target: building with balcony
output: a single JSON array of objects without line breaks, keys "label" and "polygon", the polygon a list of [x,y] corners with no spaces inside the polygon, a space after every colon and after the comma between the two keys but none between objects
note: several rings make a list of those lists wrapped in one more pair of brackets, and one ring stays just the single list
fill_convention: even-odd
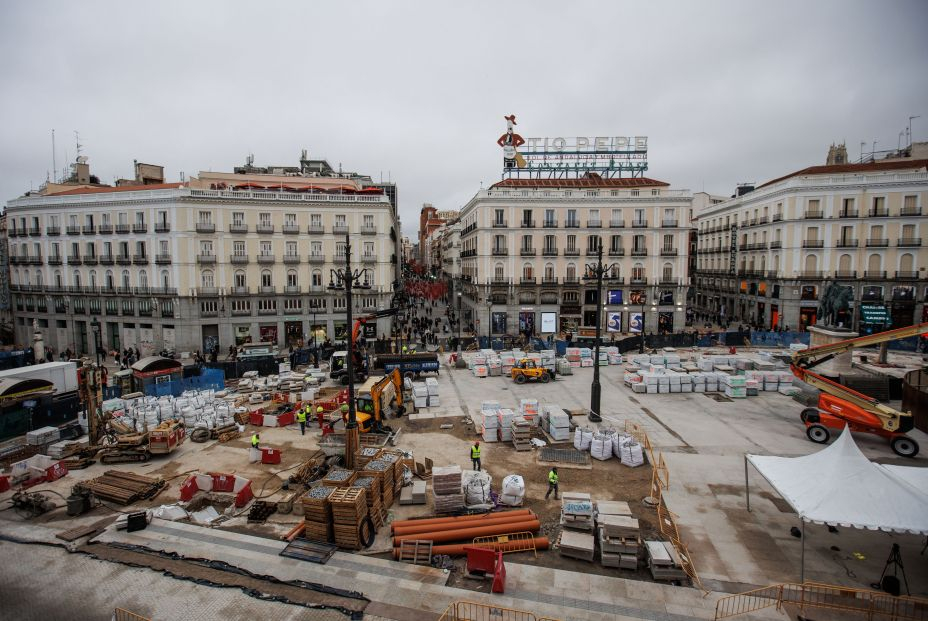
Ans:
[{"label": "building with balcony", "polygon": [[697,260],[694,281],[696,310],[717,318],[774,328],[787,326],[792,330],[803,330],[816,322],[819,298],[829,283],[834,282],[853,289],[852,309],[839,319],[845,326],[868,332],[889,326],[902,327],[925,319],[924,304],[928,291],[928,254],[923,241],[928,231],[925,207],[928,199],[928,160],[909,159],[852,164],[837,164],[809,167],[752,188],[739,188],[739,195],[721,203],[704,205],[697,213]]},{"label": "building with balcony", "polygon": [[[630,318],[643,312],[646,332],[678,330],[684,326],[688,284],[687,277],[692,197],[691,191],[671,189],[667,183],[645,178],[604,178],[591,174],[580,178],[506,179],[476,194],[460,212],[460,274],[464,325],[473,324],[478,334],[498,334],[571,332],[575,335],[594,335],[596,308],[600,303],[613,318],[617,313],[616,332],[628,332]],[[586,264],[596,264],[598,248],[602,247],[604,264],[610,266],[601,295],[594,282],[586,278]]]},{"label": "building with balcony", "polygon": [[[231,344],[271,340],[281,346],[303,343],[310,338],[340,340],[347,332],[343,293],[328,289],[332,270],[344,266],[346,235],[351,239],[353,269],[366,268],[364,282],[371,288],[354,293],[357,313],[390,307],[397,273],[398,221],[396,209],[382,189],[368,185],[363,175],[331,172],[329,177],[292,172],[278,174],[253,168],[233,173],[204,172],[182,183],[120,185],[116,187],[55,185],[50,191],[31,193],[7,203],[10,284],[16,341],[30,342],[34,318],[46,334],[46,343],[58,350],[92,353],[91,319],[100,320],[103,344],[108,350],[137,346],[144,356],[165,348],[180,351],[207,351],[218,344],[223,355]],[[390,318],[382,318],[365,328],[369,336],[391,333]]]}]

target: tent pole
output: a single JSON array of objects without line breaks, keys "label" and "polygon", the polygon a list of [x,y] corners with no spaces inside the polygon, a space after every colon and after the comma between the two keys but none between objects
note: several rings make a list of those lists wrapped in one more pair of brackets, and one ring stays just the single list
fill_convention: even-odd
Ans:
[{"label": "tent pole", "polygon": [[804,519],[800,515],[801,525],[801,562],[800,579],[800,583],[803,584],[804,582],[804,569],[805,547],[805,523]]},{"label": "tent pole", "polygon": [[745,454],[744,457],[745,484],[746,497],[747,503],[747,511],[751,513],[749,482],[748,465],[747,454]]}]

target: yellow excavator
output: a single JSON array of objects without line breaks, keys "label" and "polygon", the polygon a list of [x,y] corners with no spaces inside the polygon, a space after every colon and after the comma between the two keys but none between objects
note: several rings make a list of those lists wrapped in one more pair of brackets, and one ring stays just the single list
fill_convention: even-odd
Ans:
[{"label": "yellow excavator", "polygon": [[919,444],[905,433],[914,428],[914,420],[911,413],[898,411],[870,397],[813,372],[811,368],[837,355],[857,348],[884,343],[894,340],[928,333],[928,322],[911,326],[846,340],[798,351],[792,355],[791,370],[798,378],[820,390],[817,407],[809,407],[802,411],[800,418],[806,426],[807,437],[815,443],[828,443],[832,430],[840,430],[846,427],[851,431],[869,433],[889,439],[892,451],[903,457],[915,457],[919,451]]},{"label": "yellow excavator", "polygon": [[358,390],[358,394],[356,398],[356,420],[362,433],[372,432],[385,433],[392,433],[392,428],[383,424],[388,412],[398,417],[406,413],[403,398],[403,380],[398,368],[381,377],[370,377]]}]

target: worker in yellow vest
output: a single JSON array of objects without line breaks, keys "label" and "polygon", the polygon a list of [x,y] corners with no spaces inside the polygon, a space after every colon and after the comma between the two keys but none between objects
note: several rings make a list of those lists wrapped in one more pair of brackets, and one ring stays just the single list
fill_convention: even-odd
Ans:
[{"label": "worker in yellow vest", "polygon": [[259,434],[256,432],[252,435],[251,440],[251,445],[252,449],[258,450],[259,446]]},{"label": "worker in yellow vest", "polygon": [[481,450],[479,442],[477,440],[471,448],[471,457],[473,469],[477,471],[481,471]]},{"label": "worker in yellow vest", "polygon": [[547,500],[553,490],[555,497],[555,499],[559,499],[558,491],[559,493],[558,483],[559,479],[556,467],[552,467],[548,474],[548,488],[547,492],[545,496],[545,500]]},{"label": "worker in yellow vest", "polygon": [[299,424],[301,432],[301,435],[305,435],[305,431],[307,416],[307,408],[301,408],[297,410],[296,417],[297,421]]},{"label": "worker in yellow vest", "polygon": [[249,459],[250,463],[255,463],[260,461],[261,459],[259,447],[259,435],[256,431],[251,437],[251,445]]}]

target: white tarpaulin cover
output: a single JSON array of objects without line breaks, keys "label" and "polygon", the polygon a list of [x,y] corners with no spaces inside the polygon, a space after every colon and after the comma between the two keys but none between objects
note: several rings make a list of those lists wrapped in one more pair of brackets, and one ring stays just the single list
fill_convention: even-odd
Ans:
[{"label": "white tarpaulin cover", "polygon": [[926,469],[913,467],[885,467],[872,462],[864,456],[853,440],[851,433],[844,431],[833,444],[815,453],[800,457],[789,457],[746,455],[748,459],[763,476],[805,521],[867,529],[928,534],[928,488],[924,484]]}]

